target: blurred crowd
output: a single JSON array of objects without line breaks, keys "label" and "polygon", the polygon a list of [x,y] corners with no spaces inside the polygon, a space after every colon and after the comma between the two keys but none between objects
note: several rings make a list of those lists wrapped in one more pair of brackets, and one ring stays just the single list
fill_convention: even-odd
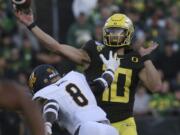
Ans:
[{"label": "blurred crowd", "polygon": [[[131,18],[134,23],[135,29],[132,46],[134,49],[138,49],[141,45],[147,47],[150,41],[155,41],[159,43],[159,49],[153,53],[152,58],[155,65],[158,69],[163,81],[163,85],[161,89],[158,93],[152,94],[140,83],[136,94],[134,110],[136,116],[140,116],[144,115],[165,116],[171,115],[175,116],[180,115],[180,0],[104,0],[90,0],[86,1],[82,0],[74,0],[72,4],[72,11],[75,19],[69,27],[66,38],[66,43],[78,48],[80,48],[84,43],[90,39],[94,39],[101,42],[102,40],[102,30],[105,20],[114,13],[118,12],[124,13]],[[44,63],[52,64],[57,68],[66,72],[77,67],[72,63],[66,63],[64,59],[41,48],[37,40],[24,26],[19,24],[13,14],[10,1],[0,1],[0,68],[0,78],[10,78],[17,81],[23,85],[27,85],[28,76],[34,67],[39,64]]]}]

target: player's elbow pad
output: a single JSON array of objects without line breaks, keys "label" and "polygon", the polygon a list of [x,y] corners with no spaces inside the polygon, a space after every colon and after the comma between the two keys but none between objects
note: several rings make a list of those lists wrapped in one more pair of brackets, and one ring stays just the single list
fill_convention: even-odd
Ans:
[{"label": "player's elbow pad", "polygon": [[[94,80],[90,85],[93,92],[96,96],[101,95],[105,89],[107,85],[107,83],[103,81],[102,82],[102,78],[97,78],[99,79]],[[103,84],[103,82],[104,82],[104,83]]]},{"label": "player's elbow pad", "polygon": [[107,86],[105,87],[110,87],[112,82],[113,82],[114,78],[114,72],[111,70],[106,70],[102,75],[101,77],[107,82]]},{"label": "player's elbow pad", "polygon": [[92,89],[94,94],[97,95],[98,95],[102,94],[105,89],[109,87],[110,87],[111,84],[114,78],[114,73],[110,70],[106,70],[102,75],[101,77],[94,80],[93,79],[93,83],[90,84],[91,88]]},{"label": "player's elbow pad", "polygon": [[58,118],[59,105],[58,105],[57,101],[53,100],[49,100],[45,105],[43,109],[43,115],[45,119],[45,121],[52,123]]}]

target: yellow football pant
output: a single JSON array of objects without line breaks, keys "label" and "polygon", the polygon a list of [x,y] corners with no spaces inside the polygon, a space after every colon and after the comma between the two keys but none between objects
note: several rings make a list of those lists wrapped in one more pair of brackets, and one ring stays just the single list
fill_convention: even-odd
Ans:
[{"label": "yellow football pant", "polygon": [[133,117],[132,117],[125,119],[125,120],[113,123],[112,122],[112,126],[116,128],[118,131],[120,135],[137,135],[137,131],[135,121]]}]

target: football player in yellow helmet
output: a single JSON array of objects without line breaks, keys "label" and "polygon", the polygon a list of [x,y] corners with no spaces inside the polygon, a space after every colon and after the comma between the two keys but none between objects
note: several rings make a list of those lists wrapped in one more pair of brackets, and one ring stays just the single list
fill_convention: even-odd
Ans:
[{"label": "football player in yellow helmet", "polygon": [[134,27],[132,22],[126,15],[122,14],[115,14],[111,16],[106,22],[103,29],[103,41],[105,45],[112,47],[120,47],[129,46],[131,44],[131,40],[134,32]]},{"label": "football player in yellow helmet", "polygon": [[47,34],[40,29],[34,22],[32,14],[25,14],[21,12],[16,12],[17,18],[31,30],[35,34],[38,39],[42,41],[44,46],[50,50],[69,59],[74,62],[85,67],[85,74],[88,81],[90,82],[99,76],[105,70],[104,66],[99,57],[100,54],[103,54],[107,59],[110,50],[113,50],[114,54],[116,52],[121,60],[121,64],[115,73],[115,77],[113,82],[110,88],[103,92],[102,95],[97,97],[97,100],[99,104],[107,113],[109,119],[114,127],[116,127],[121,135],[137,135],[136,126],[133,116],[133,108],[135,93],[135,89],[140,79],[148,89],[153,91],[157,91],[161,86],[161,80],[157,70],[148,56],[152,51],[156,49],[158,45],[156,43],[152,42],[150,46],[147,48],[140,47],[138,51],[133,50],[127,51],[131,45],[131,40],[133,35],[134,29],[132,21],[124,14],[115,14],[109,17],[104,26],[103,31],[103,43],[98,42],[93,40],[88,41],[83,48],[79,49],[73,48],[72,46],[59,43]]}]

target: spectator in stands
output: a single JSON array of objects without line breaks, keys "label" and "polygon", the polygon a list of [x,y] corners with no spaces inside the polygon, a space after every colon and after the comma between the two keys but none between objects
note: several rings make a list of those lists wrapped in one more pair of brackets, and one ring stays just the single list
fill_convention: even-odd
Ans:
[{"label": "spectator in stands", "polygon": [[159,116],[166,116],[172,113],[172,111],[174,100],[173,94],[170,90],[170,85],[168,81],[163,81],[162,86],[162,87],[159,93],[153,94],[151,99],[150,100],[150,104],[149,104],[151,109],[152,109],[153,114]]},{"label": "spectator in stands", "polygon": [[177,78],[173,79],[172,84],[172,89],[176,91],[176,90],[180,90],[180,71],[178,71],[177,75],[176,73],[176,77]]},{"label": "spectator in stands", "polygon": [[30,73],[32,69],[31,67],[35,66],[36,62],[36,52],[34,48],[33,48],[29,39],[28,38],[24,38],[23,43],[22,41],[22,45],[20,49],[20,56],[22,61],[21,62],[22,64],[21,69],[22,71],[26,71],[26,72]]},{"label": "spectator in stands", "polygon": [[96,6],[97,4],[97,0],[89,0],[91,1],[83,0],[74,0],[72,6],[73,13],[75,18],[78,18],[79,14],[82,12],[86,14],[88,17],[91,13],[92,15],[92,12]]},{"label": "spectator in stands", "polygon": [[103,35],[102,37],[103,33],[102,29],[103,27],[102,21],[101,23],[100,21],[95,24],[94,34],[94,38],[93,36],[94,40],[101,42],[102,42],[103,38],[102,40]]},{"label": "spectator in stands", "polygon": [[150,100],[150,96],[146,91],[145,87],[144,87],[140,85],[137,89],[137,91],[135,97],[134,110],[134,114],[138,116],[142,115],[146,115],[148,114],[150,110],[149,105],[148,105]]},{"label": "spectator in stands", "polygon": [[11,51],[11,55],[10,53],[11,57],[8,59],[7,60],[8,63],[7,68],[8,66],[7,70],[7,74],[6,74],[8,78],[10,78],[15,79],[18,72],[19,71],[21,70],[22,66],[22,58],[20,56],[20,50],[17,48],[13,48]]},{"label": "spectator in stands", "polygon": [[0,57],[0,78],[1,78],[5,77],[5,73],[6,65],[6,60],[2,57]]},{"label": "spectator in stands", "polygon": [[77,18],[76,17],[76,22],[71,25],[68,31],[67,39],[67,43],[70,45],[74,45],[74,47],[79,48],[81,48],[84,43],[91,39],[92,39],[93,31],[92,25],[88,23],[88,17],[84,12],[80,12]]},{"label": "spectator in stands", "polygon": [[180,62],[179,51],[178,53],[175,49],[174,51],[174,44],[175,46],[174,42],[170,41],[166,41],[164,45],[165,45],[164,47],[164,51],[162,53],[158,54],[156,59],[155,59],[157,68],[159,68],[164,74],[164,78],[170,80],[174,78],[175,78],[176,75],[179,69],[180,65],[179,60]]},{"label": "spectator in stands", "polygon": [[174,93],[175,98],[174,101],[173,110],[174,108],[173,112],[174,110],[174,115],[176,115],[180,116],[180,88],[178,89],[176,89]]}]

